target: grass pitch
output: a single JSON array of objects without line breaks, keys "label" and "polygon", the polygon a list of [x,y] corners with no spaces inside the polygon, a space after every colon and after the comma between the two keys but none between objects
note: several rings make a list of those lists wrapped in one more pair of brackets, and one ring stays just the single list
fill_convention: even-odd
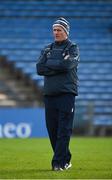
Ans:
[{"label": "grass pitch", "polygon": [[72,168],[66,171],[56,172],[51,171],[51,168],[50,163],[53,153],[48,139],[47,138],[41,139],[42,138],[38,139],[0,139],[0,179],[112,179],[112,138],[72,138],[70,143],[70,147],[72,154],[72,164],[73,164]]}]

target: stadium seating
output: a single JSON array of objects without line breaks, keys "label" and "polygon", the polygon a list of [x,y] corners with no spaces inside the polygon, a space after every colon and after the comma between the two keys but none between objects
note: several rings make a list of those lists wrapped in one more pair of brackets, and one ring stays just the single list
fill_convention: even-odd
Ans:
[{"label": "stadium seating", "polygon": [[[57,17],[62,16],[66,18],[70,21],[71,27],[70,38],[79,45],[80,51],[80,62],[78,70],[79,80],[79,95],[77,98],[76,114],[81,116],[83,121],[87,120],[91,117],[87,114],[90,106],[92,109],[92,114],[93,123],[97,124],[96,121],[102,123],[100,119],[103,115],[105,123],[108,118],[112,125],[112,75],[111,71],[112,67],[112,0],[70,0],[69,2],[66,0],[59,0],[55,1],[49,0],[27,0],[29,1],[22,0],[18,0],[14,1],[12,0],[4,1],[0,0],[0,56],[7,56],[7,63],[11,65],[15,71],[15,76],[18,71],[22,74],[21,75],[29,79],[31,83],[34,83],[36,87],[42,89],[43,85],[43,77],[36,75],[36,71],[35,64],[39,56],[40,52],[42,48],[53,40],[52,33],[52,25],[54,21]],[[77,125],[77,117],[76,119],[75,125]]]}]

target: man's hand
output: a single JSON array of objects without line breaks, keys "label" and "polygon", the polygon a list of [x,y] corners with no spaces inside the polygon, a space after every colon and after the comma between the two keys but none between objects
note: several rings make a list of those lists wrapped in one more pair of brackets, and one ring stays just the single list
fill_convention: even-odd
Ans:
[{"label": "man's hand", "polygon": [[66,60],[71,56],[69,54],[65,56],[64,59],[65,60]]}]

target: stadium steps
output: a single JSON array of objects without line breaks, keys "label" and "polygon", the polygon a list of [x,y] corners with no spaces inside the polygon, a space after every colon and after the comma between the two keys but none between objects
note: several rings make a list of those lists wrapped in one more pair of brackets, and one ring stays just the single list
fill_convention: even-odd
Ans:
[{"label": "stadium steps", "polygon": [[5,83],[6,79],[6,74],[1,66],[0,67],[0,107],[8,107],[6,106],[12,107],[17,105],[16,102],[12,96],[11,92],[6,82]]},{"label": "stadium steps", "polygon": [[0,58],[0,107],[20,107],[31,107],[40,105],[38,99],[38,97],[36,93],[32,87],[31,85],[30,87],[28,83],[27,85],[24,81],[17,77],[15,75],[6,65],[6,63],[4,66],[4,58]]}]

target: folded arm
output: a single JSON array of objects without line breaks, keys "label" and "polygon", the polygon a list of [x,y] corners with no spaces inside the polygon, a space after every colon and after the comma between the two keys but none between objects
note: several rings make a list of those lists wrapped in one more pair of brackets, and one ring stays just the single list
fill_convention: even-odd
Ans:
[{"label": "folded arm", "polygon": [[41,51],[41,54],[39,58],[37,64],[36,62],[36,66],[37,74],[40,75],[45,76],[49,76],[57,74],[57,71],[54,70],[46,66],[46,62],[47,60],[46,55],[49,50],[49,48],[45,48],[45,49]]},{"label": "folded arm", "polygon": [[78,45],[72,45],[71,48],[70,48],[68,53],[64,56],[62,61],[59,61],[58,59],[54,61],[50,60],[49,59],[46,63],[46,67],[47,67],[53,70],[61,72],[66,72],[72,69],[73,68],[77,67],[79,60],[79,50],[77,46]]},{"label": "folded arm", "polygon": [[37,73],[40,75],[49,76],[61,73],[65,73],[72,69],[77,67],[78,66],[79,58],[79,50],[77,46],[78,45],[72,45],[69,50],[69,52],[67,52],[63,58],[63,59],[61,62],[59,59],[55,59],[55,60],[54,62],[51,58],[51,60],[47,60],[47,59],[46,55],[49,49],[49,48],[46,49],[42,51],[37,64],[36,65]]}]

